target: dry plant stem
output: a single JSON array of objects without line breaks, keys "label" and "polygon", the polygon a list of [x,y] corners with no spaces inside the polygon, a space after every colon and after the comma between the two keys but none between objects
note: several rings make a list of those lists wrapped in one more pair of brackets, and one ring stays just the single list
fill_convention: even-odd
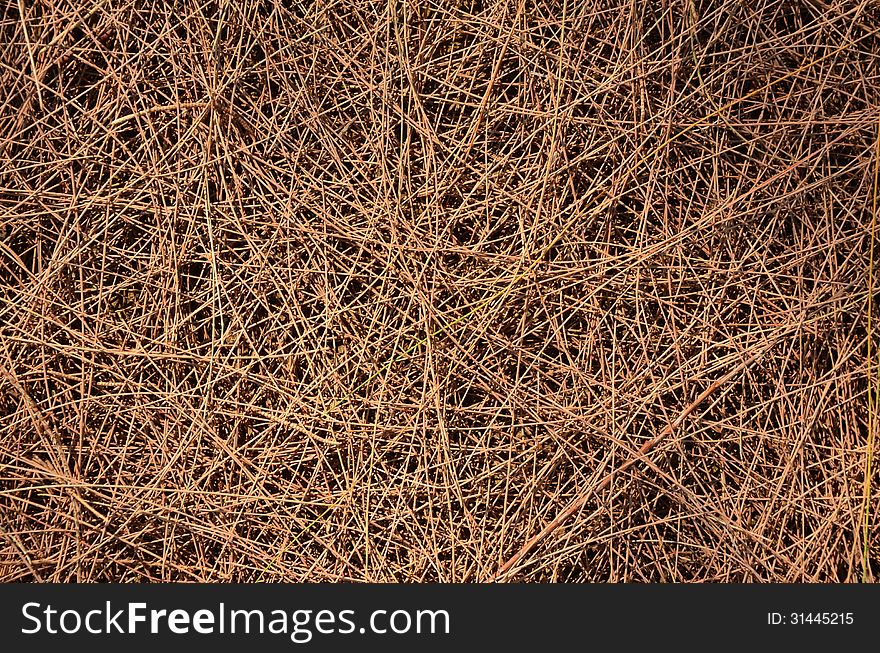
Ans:
[{"label": "dry plant stem", "polygon": [[880,6],[836,0],[679,1],[315,2],[164,0],[14,0],[0,22],[0,581],[404,581],[849,582],[875,578],[879,559],[876,374],[875,314],[869,231],[876,232]]},{"label": "dry plant stem", "polygon": [[868,257],[868,274],[867,293],[868,297],[867,320],[867,371],[868,381],[867,385],[868,431],[866,447],[863,500],[862,535],[863,544],[862,555],[862,582],[872,581],[872,574],[869,555],[869,533],[871,514],[871,496],[875,434],[877,428],[878,394],[880,390],[880,361],[875,363],[872,350],[873,340],[872,324],[874,301],[875,244],[878,208],[880,197],[880,117],[878,117],[877,126],[873,190],[872,217],[870,228],[870,244]]},{"label": "dry plant stem", "polygon": [[[402,361],[433,338],[444,333],[457,324],[479,314],[494,303],[503,300],[515,287],[521,281],[536,269],[576,222],[583,220],[584,216],[577,214],[561,227],[550,241],[526,267],[517,271],[503,288],[466,313],[436,329],[404,350],[400,356],[390,361],[366,379],[345,396],[334,403],[327,413],[337,409],[378,378],[387,372],[394,364]],[[718,106],[713,103],[713,110],[675,135],[667,138],[633,163],[622,174],[629,175],[679,139],[683,137],[693,130],[708,123],[747,99],[766,92],[774,86],[808,70],[829,58],[836,56],[853,45],[848,43],[778,78],[723,106]],[[602,202],[593,207],[592,212],[598,213],[606,209],[616,198],[603,191],[605,198]],[[858,40],[873,36],[880,31],[879,28]],[[158,107],[152,110],[165,110],[165,107]],[[492,81],[498,72],[493,70]],[[477,123],[481,122],[482,118],[480,112]],[[546,185],[542,185],[542,198]],[[468,153],[473,146],[469,144],[467,149]],[[485,109],[481,103],[481,112]],[[128,120],[128,116],[119,120]],[[793,169],[798,164],[792,164]]]},{"label": "dry plant stem", "polygon": [[[36,80],[37,76],[37,69],[32,45],[27,30],[25,13],[24,0],[18,0],[18,10],[22,25],[22,31],[25,39],[27,50],[31,74]],[[43,105],[42,89],[38,80],[35,84],[35,90],[41,109]]]},{"label": "dry plant stem", "polygon": [[780,336],[777,336],[729,372],[709,385],[701,394],[683,410],[673,422],[668,425],[656,436],[642,445],[635,455],[607,474],[595,485],[578,496],[540,531],[528,540],[517,552],[501,565],[494,577],[494,581],[502,580],[504,576],[513,571],[528,553],[572,516],[582,509],[587,502],[598,492],[603,490],[618,476],[635,464],[646,460],[646,454],[674,433],[695,410],[709,397],[726,383],[745,370],[774,346]]}]

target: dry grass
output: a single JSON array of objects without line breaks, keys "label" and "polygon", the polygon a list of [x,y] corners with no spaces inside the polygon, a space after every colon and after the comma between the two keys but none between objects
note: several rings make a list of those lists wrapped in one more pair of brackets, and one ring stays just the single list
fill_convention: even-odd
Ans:
[{"label": "dry grass", "polygon": [[874,252],[880,112],[880,4],[835,0],[382,2],[6,0],[0,32],[0,580],[471,581],[871,581],[880,569],[880,476],[875,459],[877,365]]}]

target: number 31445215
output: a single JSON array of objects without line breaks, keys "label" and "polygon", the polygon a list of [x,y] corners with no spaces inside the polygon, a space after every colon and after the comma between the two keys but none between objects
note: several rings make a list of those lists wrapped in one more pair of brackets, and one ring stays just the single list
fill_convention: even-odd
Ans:
[{"label": "number 31445215", "polygon": [[848,612],[793,612],[789,613],[769,612],[767,615],[767,623],[771,625],[852,625],[854,622],[854,613]]}]

